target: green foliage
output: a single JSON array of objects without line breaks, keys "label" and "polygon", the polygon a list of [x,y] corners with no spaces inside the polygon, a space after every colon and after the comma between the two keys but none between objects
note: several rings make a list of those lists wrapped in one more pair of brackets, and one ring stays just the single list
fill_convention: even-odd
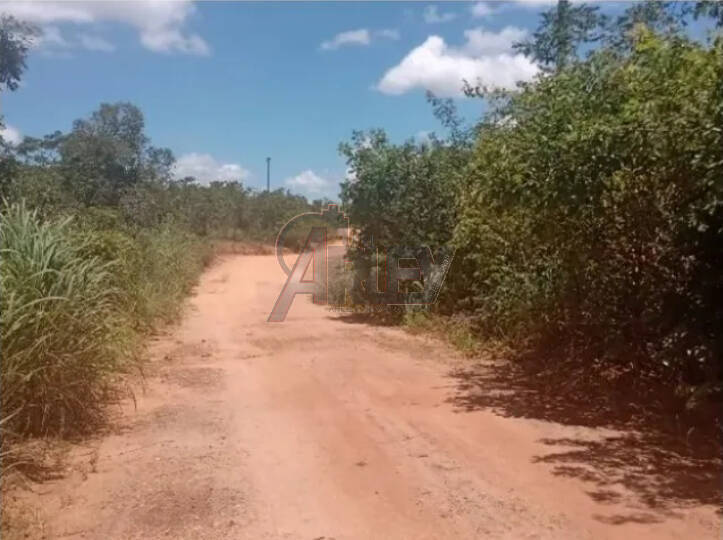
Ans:
[{"label": "green foliage", "polygon": [[440,246],[450,241],[455,221],[454,184],[458,178],[458,148],[445,146],[441,141],[433,139],[428,143],[419,144],[412,141],[399,145],[391,144],[383,131],[378,130],[367,133],[355,132],[351,142],[340,145],[340,151],[346,158],[351,178],[342,184],[342,197],[352,223],[359,224],[359,235],[373,240],[376,245],[386,247],[419,245],[423,240]]},{"label": "green foliage", "polygon": [[0,90],[16,90],[22,75],[26,67],[26,57],[33,39],[41,33],[36,26],[18,20],[11,16],[3,14],[0,18]]},{"label": "green foliage", "polygon": [[132,104],[122,103],[104,104],[87,119],[75,120],[71,133],[58,140],[59,161],[58,166],[65,181],[64,188],[83,204],[90,205],[106,204],[117,205],[122,194],[142,181],[169,180],[173,157],[169,150],[151,147],[144,133],[144,118],[140,110]]},{"label": "green foliage", "polygon": [[599,7],[584,4],[574,5],[568,0],[559,0],[556,6],[543,13],[538,27],[531,39],[515,44],[516,49],[538,62],[547,71],[562,70],[577,59],[579,46],[597,41],[602,38],[602,30],[606,22],[606,18],[598,13]]},{"label": "green foliage", "polygon": [[108,376],[128,365],[139,337],[160,322],[170,321],[177,317],[183,301],[201,270],[210,260],[212,247],[169,223],[150,229],[130,229],[120,226],[118,215],[105,209],[90,210],[78,220],[45,220],[21,203],[5,207],[0,218],[2,298],[2,418],[5,428],[17,434],[37,434],[79,431],[95,424],[102,416],[102,404]]},{"label": "green foliage", "polygon": [[22,167],[15,164],[12,171],[9,175],[9,179],[2,194],[5,199],[12,201],[25,201],[28,206],[37,211],[39,215],[46,217],[52,217],[68,209],[73,204],[73,200],[62,186],[62,180],[57,171],[35,166]]},{"label": "green foliage", "polygon": [[[289,220],[298,215],[307,212],[318,212],[322,209],[318,206],[310,205],[303,196],[293,195],[289,192],[279,189],[271,192],[250,193],[248,200],[248,208],[245,214],[244,223],[250,238],[271,243],[275,242],[276,237],[280,230]],[[306,226],[301,230],[291,233],[288,237],[289,242],[298,248],[306,240],[309,230]]]},{"label": "green foliage", "polygon": [[659,35],[669,38],[681,37],[686,21],[687,10],[688,4],[670,1],[647,0],[640,2],[635,2],[608,27],[606,41],[609,46],[615,49],[629,51],[635,44],[636,32],[639,28],[643,27]]},{"label": "green foliage", "polygon": [[[139,245],[139,253],[140,263],[131,274],[130,296],[133,303],[133,319],[149,328],[159,321],[171,321],[179,316],[182,302],[189,292],[201,271],[212,259],[212,246],[192,234],[178,229],[171,222],[154,229],[147,229],[140,231],[136,239]],[[127,262],[132,263],[132,257]]]},{"label": "green foliage", "polygon": [[695,18],[708,17],[714,19],[716,24],[719,28],[723,26],[723,4],[717,0],[700,0],[695,3],[694,12]]},{"label": "green foliage", "polygon": [[[342,184],[342,199],[351,222],[367,249],[353,249],[349,255],[359,272],[359,278],[370,284],[384,281],[384,275],[377,275],[376,267],[384,268],[384,264],[378,256],[383,259],[385,250],[393,248],[404,248],[428,245],[435,249],[450,243],[457,218],[456,193],[462,165],[468,158],[470,151],[467,142],[472,140],[470,132],[465,133],[457,123],[448,124],[453,135],[449,141],[442,141],[432,137],[429,142],[417,143],[411,140],[397,146],[391,143],[383,131],[378,130],[367,133],[355,132],[351,142],[340,145],[341,153],[346,157],[350,178]],[[453,119],[455,115],[449,104],[432,100],[444,120]],[[382,313],[392,319],[398,319],[402,313]]]},{"label": "green foliage", "polygon": [[[666,384],[683,404],[703,394],[720,396],[723,318],[720,238],[723,230],[723,40],[708,46],[683,37],[684,11],[674,4],[635,4],[610,27],[604,44],[582,60],[576,54],[592,41],[594,11],[582,8],[565,30],[561,11],[575,9],[563,1],[543,18],[543,25],[525,51],[555,69],[512,92],[467,88],[468,94],[488,99],[488,113],[474,130],[463,130],[446,102],[431,101],[451,137],[427,145],[391,144],[382,131],[354,135],[352,142],[341,146],[353,177],[343,185],[342,197],[355,227],[378,245],[450,243],[458,249],[436,311],[453,316],[481,339],[504,342],[517,352],[538,351],[541,357],[556,360],[560,369],[586,372],[618,389],[636,385],[640,398],[653,403],[667,398],[644,389]],[[407,324],[420,325],[424,315],[407,313]],[[469,341],[461,330],[460,344]]]},{"label": "green foliage", "polygon": [[0,169],[0,195],[12,201],[26,200],[28,205],[46,215],[70,212],[84,214],[88,208],[106,208],[118,210],[124,225],[143,228],[153,228],[172,221],[177,228],[197,235],[237,240],[250,239],[272,243],[280,228],[293,216],[310,211],[319,211],[322,200],[310,205],[305,198],[280,189],[272,192],[254,192],[236,181],[213,181],[208,185],[201,185],[192,177],[176,181],[171,178],[173,157],[169,150],[153,147],[144,132],[144,119],[140,109],[128,103],[104,104],[87,119],[76,120],[70,134],[54,133],[39,139],[28,137],[15,148],[4,147]]},{"label": "green foliage", "polygon": [[721,70],[723,51],[720,45],[709,49],[680,40],[665,41],[640,28],[632,54],[623,58],[603,49],[554,77],[547,77],[511,96],[495,115],[510,119],[504,126],[492,120],[482,125],[479,142],[460,193],[460,220],[453,239],[460,250],[465,271],[474,276],[460,305],[473,312],[485,333],[519,339],[526,336],[566,346],[580,354],[584,349],[591,360],[668,380],[684,375],[690,383],[719,378],[720,336],[714,327],[721,322],[720,308],[710,301],[722,289],[714,238],[720,238],[723,179],[721,155]]},{"label": "green foliage", "polygon": [[46,433],[80,429],[97,421],[100,415],[99,404],[107,377],[115,368],[122,352],[124,319],[117,306],[120,291],[108,285],[113,271],[112,264],[81,254],[87,245],[72,238],[68,221],[42,223],[36,214],[20,203],[4,209],[0,218],[0,240],[2,244],[0,264],[2,340],[3,358],[1,373],[2,383],[2,427],[17,433]]},{"label": "green foliage", "polygon": [[483,344],[474,328],[465,317],[445,317],[429,311],[414,310],[405,313],[402,321],[405,328],[412,333],[418,333],[422,332],[435,334],[448,342],[457,350],[470,357],[480,353]]}]

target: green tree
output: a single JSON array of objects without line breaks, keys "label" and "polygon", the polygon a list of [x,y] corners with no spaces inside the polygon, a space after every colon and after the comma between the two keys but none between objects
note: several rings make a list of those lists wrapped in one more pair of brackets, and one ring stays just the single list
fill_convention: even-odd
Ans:
[{"label": "green tree", "polygon": [[401,144],[392,144],[383,130],[372,130],[368,132],[354,132],[351,141],[340,144],[340,152],[346,159],[349,174],[341,186],[341,198],[353,223],[360,228],[362,235],[385,247],[401,245],[414,246],[425,245],[437,247],[450,243],[456,217],[456,197],[463,170],[469,160],[476,136],[476,126],[466,124],[451,99],[441,99],[428,92],[427,99],[435,116],[447,133],[446,137],[441,139],[432,133],[426,141],[409,140]]},{"label": "green tree", "polygon": [[603,35],[602,30],[607,19],[599,11],[598,7],[584,4],[574,5],[568,0],[559,0],[556,6],[541,14],[541,21],[531,39],[514,44],[514,48],[537,62],[547,71],[560,71],[577,59],[579,50],[582,45],[595,42],[601,39]]},{"label": "green tree", "polygon": [[720,249],[714,246],[723,232],[723,183],[721,95],[722,43],[708,49],[699,44],[656,36],[645,28],[637,28],[631,52],[625,57],[604,48],[559,74],[544,78],[509,96],[481,127],[477,148],[462,187],[455,241],[462,268],[450,275],[450,280],[464,279],[458,290],[466,289],[458,304],[474,316],[484,333],[558,347],[560,362],[569,362],[570,369],[610,369],[621,375],[671,381],[687,385],[720,381],[720,304],[712,300],[721,294]]},{"label": "green tree", "polygon": [[13,91],[17,89],[22,75],[26,68],[26,62],[27,54],[33,40],[41,34],[39,28],[26,22],[20,21],[11,16],[2,14],[0,18],[0,90],[8,90]]},{"label": "green tree", "polygon": [[694,9],[695,18],[705,17],[709,17],[715,20],[717,27],[723,27],[723,3],[715,0],[702,0],[697,2],[696,3]]},{"label": "green tree", "polygon": [[122,194],[141,181],[166,181],[170,179],[173,156],[170,150],[152,147],[144,131],[144,118],[142,113],[135,105],[121,102],[113,104],[104,104],[87,119],[76,120],[70,133],[62,138],[59,145],[60,165],[66,181],[66,186],[84,205],[118,204]]},{"label": "green tree", "polygon": [[629,7],[608,27],[606,39],[607,44],[619,50],[628,51],[634,46],[636,26],[642,25],[658,35],[669,37],[681,36],[683,28],[686,24],[686,19],[689,9],[687,4],[673,1],[646,0],[642,2],[635,2]]},{"label": "green tree", "polygon": [[[10,15],[0,15],[0,91],[6,90],[13,91],[17,89],[22,75],[26,68],[26,60],[28,51],[33,39],[37,37],[40,32],[38,28],[25,22],[19,21]],[[13,154],[13,150],[10,144],[0,134],[0,196],[6,196],[13,178],[17,172],[18,166]],[[5,126],[3,117],[0,113],[0,132]]]}]

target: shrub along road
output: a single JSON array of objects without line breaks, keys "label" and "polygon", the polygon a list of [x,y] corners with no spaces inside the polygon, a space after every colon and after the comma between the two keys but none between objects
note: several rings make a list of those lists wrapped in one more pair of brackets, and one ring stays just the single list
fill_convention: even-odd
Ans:
[{"label": "shrub along road", "polygon": [[313,539],[570,538],[718,538],[720,523],[715,504],[698,488],[670,481],[680,469],[658,470],[642,449],[620,447],[620,433],[524,418],[506,418],[489,409],[459,406],[469,388],[450,374],[465,361],[438,341],[408,335],[400,329],[367,325],[297,297],[285,323],[269,324],[266,319],[285,277],[272,256],[228,256],[205,272],[181,324],[153,341],[145,391],[136,393],[137,409],[129,402],[108,434],[73,451],[64,478],[48,481],[26,497],[38,510],[37,525],[48,538],[270,538]]}]

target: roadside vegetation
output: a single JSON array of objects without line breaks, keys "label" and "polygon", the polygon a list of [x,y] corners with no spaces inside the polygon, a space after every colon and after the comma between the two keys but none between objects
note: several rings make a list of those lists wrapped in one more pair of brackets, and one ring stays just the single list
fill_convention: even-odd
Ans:
[{"label": "roadside vegetation", "polygon": [[[567,379],[566,387],[596,388],[589,400],[611,394],[698,426],[719,413],[722,393],[723,282],[721,241],[723,222],[723,18],[720,3],[642,2],[611,22],[595,8],[562,0],[545,14],[531,39],[517,47],[544,68],[538,79],[509,92],[466,85],[466,95],[486,100],[486,116],[471,126],[458,117],[452,101],[428,97],[446,135],[394,145],[382,129],[357,133],[340,147],[351,173],[342,187],[342,202],[358,234],[380,246],[451,246],[458,250],[437,305],[429,312],[399,313],[394,320],[418,328],[440,329],[470,355],[491,344],[520,364],[533,358],[539,372]],[[57,132],[11,145],[0,138],[0,266],[2,345],[0,432],[2,456],[12,451],[12,442],[26,436],[75,434],[95,427],[103,418],[103,403],[114,393],[114,380],[137,361],[141,338],[162,322],[173,320],[203,267],[214,257],[214,246],[236,242],[272,243],[279,229],[295,214],[318,210],[323,203],[281,191],[254,192],[237,180],[201,184],[194,178],[174,179],[172,152],[152,145],[145,131],[143,114],[134,104],[103,102],[86,118],[76,120],[68,133]],[[9,17],[0,18],[0,92],[17,90],[28,49],[39,30]],[[690,20],[705,21],[712,35],[693,39],[685,31]],[[297,248],[304,240],[303,231],[290,238]]]},{"label": "roadside vegetation", "polygon": [[[543,74],[513,91],[490,90],[467,83],[466,95],[486,100],[485,118],[468,126],[457,115],[452,101],[428,98],[448,135],[423,142],[390,143],[383,130],[357,134],[340,148],[353,175],[342,187],[342,200],[361,237],[373,238],[376,246],[450,245],[458,250],[437,304],[432,312],[399,314],[398,318],[419,329],[428,320],[446,328],[465,351],[496,343],[521,365],[534,364],[537,375],[556,378],[591,403],[613,398],[634,410],[661,413],[687,426],[716,426],[722,400],[723,286],[721,239],[723,231],[723,16],[719,3],[636,2],[616,21],[601,16],[596,8],[562,1],[545,13],[532,39],[516,47],[543,66]],[[694,18],[709,28],[710,35],[690,38],[685,30]]]},{"label": "roadside vegetation", "polygon": [[[279,229],[292,216],[321,207],[322,201],[310,202],[280,189],[269,193],[251,190],[238,181],[212,182],[205,186],[191,177],[178,180],[173,177],[174,157],[169,150],[153,146],[145,133],[143,113],[131,103],[104,103],[88,117],[76,120],[68,134],[58,131],[41,138],[27,137],[16,146],[0,139],[0,322],[2,326],[1,411],[2,456],[7,459],[15,441],[28,436],[70,436],[89,431],[103,420],[104,403],[117,394],[119,376],[137,366],[142,338],[159,325],[177,318],[183,302],[201,271],[217,251],[272,244]],[[7,16],[0,19],[0,91],[15,91],[23,73],[29,44],[39,30]]]}]

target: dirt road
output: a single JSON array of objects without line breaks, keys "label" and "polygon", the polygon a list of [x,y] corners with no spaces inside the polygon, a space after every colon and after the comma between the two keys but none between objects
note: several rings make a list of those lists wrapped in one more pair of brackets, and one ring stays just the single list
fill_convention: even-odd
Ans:
[{"label": "dirt road", "polygon": [[[504,417],[487,408],[460,407],[460,380],[449,373],[463,361],[439,342],[408,335],[400,329],[369,326],[312,304],[298,296],[285,323],[265,323],[285,276],[271,256],[237,256],[223,259],[205,273],[181,324],[153,342],[146,391],[137,393],[138,407],[125,406],[111,433],[80,448],[64,477],[39,485],[32,501],[48,538],[333,539],[463,539],[718,538],[721,530],[715,506],[664,483],[666,471],[647,470],[635,450],[619,455],[611,443],[609,460],[592,460],[589,452],[617,438],[615,433],[533,419]],[[659,487],[660,498],[648,496]]]}]

